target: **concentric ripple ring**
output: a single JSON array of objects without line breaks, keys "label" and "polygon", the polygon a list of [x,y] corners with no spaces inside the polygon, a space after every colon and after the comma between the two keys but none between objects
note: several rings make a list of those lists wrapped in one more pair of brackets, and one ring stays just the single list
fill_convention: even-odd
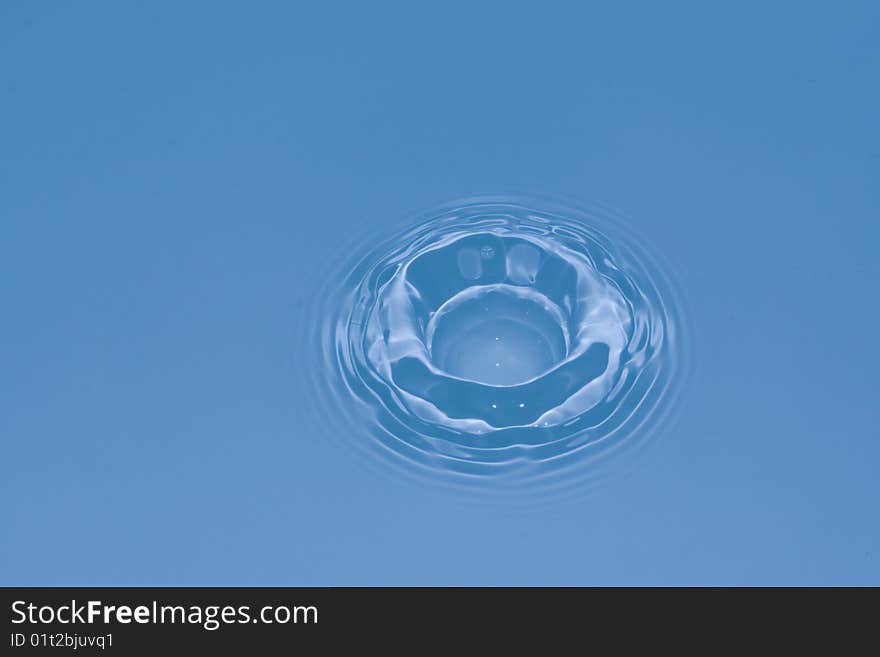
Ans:
[{"label": "concentric ripple ring", "polygon": [[656,433],[680,376],[680,329],[676,296],[657,261],[610,217],[543,202],[508,198],[484,198],[449,205],[426,214],[409,227],[358,254],[326,297],[321,326],[323,355],[336,405],[351,412],[351,440],[373,442],[406,466],[484,482],[512,476],[547,478],[576,464],[595,468],[596,458],[634,440]]}]

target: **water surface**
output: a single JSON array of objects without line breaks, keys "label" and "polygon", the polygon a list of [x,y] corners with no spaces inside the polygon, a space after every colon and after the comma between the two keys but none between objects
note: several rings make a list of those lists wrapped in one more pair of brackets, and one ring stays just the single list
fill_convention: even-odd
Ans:
[{"label": "water surface", "polygon": [[633,238],[620,221],[604,213],[583,211],[544,200],[492,197],[448,204],[419,216],[395,234],[376,236],[330,274],[312,311],[314,371],[328,373],[315,394],[342,436],[369,459],[379,456],[418,476],[437,477],[490,489],[511,485],[548,486],[578,485],[602,475],[602,457],[657,434],[681,377],[680,310],[667,275],[649,249]]}]

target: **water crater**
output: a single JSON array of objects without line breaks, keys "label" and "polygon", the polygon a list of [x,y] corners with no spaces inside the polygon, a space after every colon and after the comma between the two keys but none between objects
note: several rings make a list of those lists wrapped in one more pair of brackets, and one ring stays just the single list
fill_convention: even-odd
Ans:
[{"label": "water crater", "polygon": [[411,227],[376,244],[349,268],[326,313],[322,327],[327,363],[341,375],[334,389],[342,406],[357,407],[362,440],[379,444],[381,451],[428,469],[483,477],[525,472],[541,475],[572,465],[640,436],[651,434],[665,398],[676,381],[678,329],[674,297],[661,268],[625,230],[603,217],[568,208],[547,207],[512,199],[487,199],[451,205],[428,214]]}]

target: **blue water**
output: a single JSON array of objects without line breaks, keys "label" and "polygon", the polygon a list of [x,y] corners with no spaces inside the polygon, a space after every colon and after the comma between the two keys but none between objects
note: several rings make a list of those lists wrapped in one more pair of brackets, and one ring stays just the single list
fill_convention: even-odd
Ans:
[{"label": "blue water", "polygon": [[[83,3],[1,3],[0,18],[0,584],[880,584],[880,455],[876,395],[880,359],[878,285],[880,10],[876,2],[582,3],[137,3],[126,0]],[[487,200],[503,209],[462,227],[452,216]],[[581,280],[593,293],[571,294]]]},{"label": "blue water", "polygon": [[661,434],[661,416],[673,410],[672,390],[683,386],[685,378],[681,309],[674,308],[675,295],[660,264],[612,218],[539,199],[486,197],[452,203],[410,219],[399,234],[363,244],[340,272],[326,272],[327,285],[319,288],[309,310],[313,331],[304,334],[303,351],[324,344],[305,372],[327,371],[329,387],[316,390],[316,407],[348,411],[347,424],[336,428],[358,446],[372,439],[399,456],[413,474],[430,470],[446,483],[467,481],[492,494],[524,485],[533,500],[542,486],[585,488],[586,480],[601,476],[606,469],[596,458],[629,442]]}]

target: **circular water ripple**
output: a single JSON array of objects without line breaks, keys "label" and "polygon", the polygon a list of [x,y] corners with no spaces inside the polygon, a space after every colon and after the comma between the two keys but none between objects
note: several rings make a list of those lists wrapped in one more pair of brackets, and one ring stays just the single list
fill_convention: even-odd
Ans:
[{"label": "circular water ripple", "polygon": [[579,479],[596,474],[597,457],[656,431],[679,377],[678,320],[665,272],[608,216],[520,200],[492,198],[446,206],[421,218],[415,225],[359,254],[321,290],[320,329],[322,368],[330,373],[329,386],[318,394],[336,418],[347,422],[343,432],[354,442],[390,455],[401,465],[478,482],[558,478],[573,471]]}]

